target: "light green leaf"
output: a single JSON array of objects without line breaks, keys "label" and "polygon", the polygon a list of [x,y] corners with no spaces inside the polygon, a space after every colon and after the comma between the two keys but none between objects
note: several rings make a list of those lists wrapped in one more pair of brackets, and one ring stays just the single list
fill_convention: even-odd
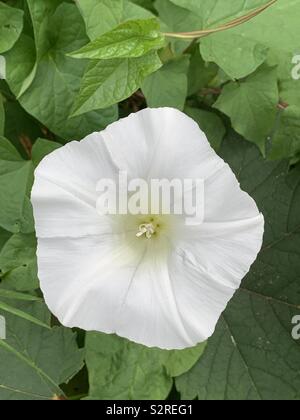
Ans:
[{"label": "light green leaf", "polygon": [[157,70],[161,67],[161,63],[156,52],[151,52],[141,58],[123,59],[118,59],[94,61],[91,62],[83,78],[80,92],[76,100],[72,111],[72,115],[77,115],[94,110],[94,109],[105,108],[111,105],[126,99],[134,93],[140,87],[147,76]]},{"label": "light green leaf", "polygon": [[[256,70],[265,60],[269,49],[284,52],[295,52],[298,48],[297,33],[299,33],[299,25],[300,5],[297,0],[278,0],[275,4],[253,19],[235,28],[208,36],[200,40],[201,53],[205,61],[212,61],[218,64],[233,80],[244,77]],[[205,0],[200,2],[196,0],[172,0],[172,8],[169,1],[159,0],[169,12],[164,13],[163,20],[175,21],[172,30],[185,31],[215,28],[236,18],[244,15],[257,8],[266,4],[267,0],[251,0],[246,2],[241,0],[227,2],[225,9],[223,0]],[[197,29],[195,25],[195,19],[197,23]],[[176,26],[176,17],[178,17]]]},{"label": "light green leaf", "polygon": [[225,114],[230,117],[234,129],[248,140],[258,145],[262,153],[265,154],[266,143],[272,132],[276,119],[279,96],[277,82],[277,74],[276,69],[263,66],[245,80],[229,83],[223,89],[222,93],[214,106]]},{"label": "light green leaf", "polygon": [[[60,327],[56,327],[49,330],[40,327],[18,317],[7,314],[6,319],[7,340],[0,340],[0,359],[6,363],[0,363],[0,400],[50,400],[63,395],[59,385],[69,381],[81,368],[83,364],[83,356],[82,351],[78,349],[76,342],[76,335],[70,330]],[[49,313],[44,304],[40,303],[18,303],[18,308],[45,323],[49,324]]]},{"label": "light green leaf", "polygon": [[28,233],[34,231],[34,226],[31,205],[29,199],[29,192],[32,184],[33,176],[33,167],[31,161],[24,161],[8,140],[0,137],[0,200],[1,204],[0,211],[0,226],[9,231],[15,233],[19,232]]},{"label": "light green leaf", "polygon": [[230,31],[222,33],[222,37],[219,34],[217,42],[211,35],[210,39],[203,38],[200,44],[201,53],[205,61],[217,63],[232,79],[237,79],[242,78],[252,73],[266,60],[269,49],[265,46],[256,41],[246,38],[241,40],[241,34],[232,34]]},{"label": "light green leaf", "polygon": [[219,116],[211,112],[200,109],[188,107],[185,110],[186,114],[195,120],[199,125],[201,129],[206,135],[212,147],[217,151],[220,149],[221,144],[226,132],[223,122]]},{"label": "light green leaf", "polygon": [[11,232],[9,232],[5,230],[0,227],[0,251],[11,236],[12,235]]},{"label": "light green leaf", "polygon": [[300,208],[300,166],[288,173],[288,166],[286,162],[265,162],[255,147],[233,135],[223,142],[221,155],[231,166],[241,184],[241,188],[248,192],[256,201],[266,220],[264,244],[257,260],[219,322],[216,332],[209,341],[202,357],[192,369],[175,381],[183,399],[196,398],[210,400],[291,400],[300,398],[300,342],[292,339],[292,318],[300,312],[299,254],[300,240],[299,212]]},{"label": "light green leaf", "polygon": [[278,70],[280,105],[277,114],[276,122],[270,138],[268,154],[268,158],[273,159],[288,158],[292,158],[300,152],[300,79],[298,74],[299,64],[299,55],[291,54],[273,53],[269,58],[270,65],[276,65]]},{"label": "light green leaf", "polygon": [[8,284],[12,288],[19,291],[29,291],[37,289],[39,284],[37,276],[36,245],[36,239],[34,235],[14,234],[7,242],[0,253],[0,276],[4,285]]},{"label": "light green leaf", "polygon": [[168,396],[172,386],[172,376],[176,376],[181,374],[192,367],[201,355],[205,346],[204,344],[197,346],[192,349],[188,349],[181,351],[166,351],[153,348],[151,349],[128,341],[114,335],[108,335],[100,333],[88,333],[86,341],[86,360],[89,373],[90,392],[89,399],[127,399],[131,400],[164,399]]},{"label": "light green leaf", "polygon": [[153,17],[153,14],[141,7],[126,0],[76,0],[76,4],[77,4],[85,22],[88,36],[93,41],[105,33],[111,30],[126,21],[136,19],[147,19]]},{"label": "light green leaf", "polygon": [[169,376],[173,377],[177,377],[190,370],[195,364],[199,359],[203,353],[206,347],[206,341],[192,348],[188,348],[183,350],[174,350],[168,351],[158,350],[160,353],[162,362],[166,369]]},{"label": "light green leaf", "polygon": [[295,52],[298,48],[300,5],[297,0],[278,0],[274,5],[254,19],[234,29],[210,36],[201,40],[201,51],[205,60],[212,60],[222,67],[232,78],[239,78],[244,76],[257,68],[264,58],[266,52],[265,47],[283,52]]},{"label": "light green leaf", "polygon": [[[85,28],[78,10],[75,5],[63,3],[56,8],[52,0],[29,1],[32,20],[34,24],[36,36],[36,51],[37,58],[35,58],[33,40],[27,36],[23,35],[12,50],[6,54],[7,68],[7,81],[12,91],[17,95],[23,92],[19,100],[24,109],[41,122],[54,133],[67,140],[80,139],[94,131],[99,131],[117,118],[117,108],[113,107],[100,111],[91,112],[79,117],[69,119],[70,112],[75,98],[79,91],[81,79],[88,64],[86,60],[76,60],[65,55],[86,44],[88,40],[85,34]],[[47,12],[47,19],[42,18]]]},{"label": "light green leaf", "polygon": [[172,107],[183,110],[187,94],[188,83],[187,76],[189,65],[189,60],[188,56],[184,56],[178,59],[170,61],[157,71],[146,78],[142,85],[142,90],[146,98],[147,103],[149,107]]},{"label": "light green leaf", "polygon": [[135,20],[126,22],[120,25],[111,31],[106,33],[77,51],[74,52],[68,55],[75,58],[102,59],[123,58],[140,57],[152,50],[157,50],[163,47],[165,43],[165,37],[161,34],[158,19],[149,19],[147,20]]},{"label": "light green leaf", "polygon": [[2,2],[0,4],[0,53],[3,53],[11,49],[19,37],[22,31],[23,25],[23,11],[15,8],[10,7]]}]

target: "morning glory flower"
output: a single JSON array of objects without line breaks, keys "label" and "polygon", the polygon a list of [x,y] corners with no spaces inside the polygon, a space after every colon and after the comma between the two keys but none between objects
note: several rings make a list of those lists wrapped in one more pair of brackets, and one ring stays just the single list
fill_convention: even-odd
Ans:
[{"label": "morning glory flower", "polygon": [[[213,334],[218,320],[257,256],[262,244],[264,220],[252,198],[240,188],[238,181],[230,168],[212,149],[205,135],[194,121],[179,111],[169,108],[143,110],[108,126],[104,131],[90,135],[80,142],[71,142],[47,156],[36,169],[32,198],[38,243],[38,274],[47,305],[64,326],[115,334],[147,346],[168,349],[183,349],[204,341]],[[99,197],[98,182],[104,179],[117,180],[120,172],[126,172],[129,180],[142,179],[149,183],[153,179],[181,180],[200,179],[204,182],[203,219],[200,223],[186,223],[185,215],[169,214],[106,214],[100,212],[97,204]]]}]

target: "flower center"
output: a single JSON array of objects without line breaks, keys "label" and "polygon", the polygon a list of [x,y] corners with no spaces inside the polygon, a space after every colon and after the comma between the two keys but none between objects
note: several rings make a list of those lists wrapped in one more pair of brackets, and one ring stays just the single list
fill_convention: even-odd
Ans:
[{"label": "flower center", "polygon": [[139,238],[144,236],[145,235],[147,239],[151,239],[152,237],[156,232],[154,225],[151,223],[144,223],[140,225],[138,229],[139,229],[136,235]]}]

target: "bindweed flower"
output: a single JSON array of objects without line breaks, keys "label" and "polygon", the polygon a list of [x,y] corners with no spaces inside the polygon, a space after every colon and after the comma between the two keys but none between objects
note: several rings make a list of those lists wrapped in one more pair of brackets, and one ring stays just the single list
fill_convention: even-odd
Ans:
[{"label": "bindweed flower", "polygon": [[[92,134],[80,142],[72,142],[50,154],[41,162],[36,171],[32,197],[38,242],[38,270],[41,287],[48,307],[64,326],[116,334],[147,346],[168,349],[180,349],[193,346],[211,336],[219,318],[257,256],[262,244],[264,220],[252,198],[240,189],[239,183],[230,168],[211,148],[204,134],[193,120],[174,108],[145,109],[113,124],[102,132]],[[148,183],[154,179],[176,180],[199,179],[203,181],[203,219],[188,224],[184,214],[154,213],[150,210],[137,213],[104,214],[98,209],[99,181],[107,179],[117,182],[120,172],[126,172],[129,180],[142,179]],[[191,195],[191,190],[182,192]]]}]

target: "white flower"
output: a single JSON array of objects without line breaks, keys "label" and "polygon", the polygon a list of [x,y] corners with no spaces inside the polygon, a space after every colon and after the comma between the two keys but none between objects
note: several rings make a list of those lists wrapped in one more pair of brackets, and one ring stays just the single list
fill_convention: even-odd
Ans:
[{"label": "white flower", "polygon": [[[147,346],[168,349],[179,349],[193,346],[211,336],[221,314],[253,263],[261,247],[264,227],[264,220],[252,198],[240,189],[239,183],[230,168],[213,150],[195,122],[179,111],[168,108],[144,110],[112,124],[104,132],[91,134],[81,142],[72,142],[48,155],[36,170],[32,197],[38,242],[38,270],[41,287],[50,310],[65,326],[116,334]],[[97,194],[96,187],[101,178],[115,179],[119,171],[127,171],[129,178],[160,179],[174,179],[199,178],[205,180],[205,207],[204,222],[197,226],[187,226],[182,216],[101,216],[96,209]]]}]

